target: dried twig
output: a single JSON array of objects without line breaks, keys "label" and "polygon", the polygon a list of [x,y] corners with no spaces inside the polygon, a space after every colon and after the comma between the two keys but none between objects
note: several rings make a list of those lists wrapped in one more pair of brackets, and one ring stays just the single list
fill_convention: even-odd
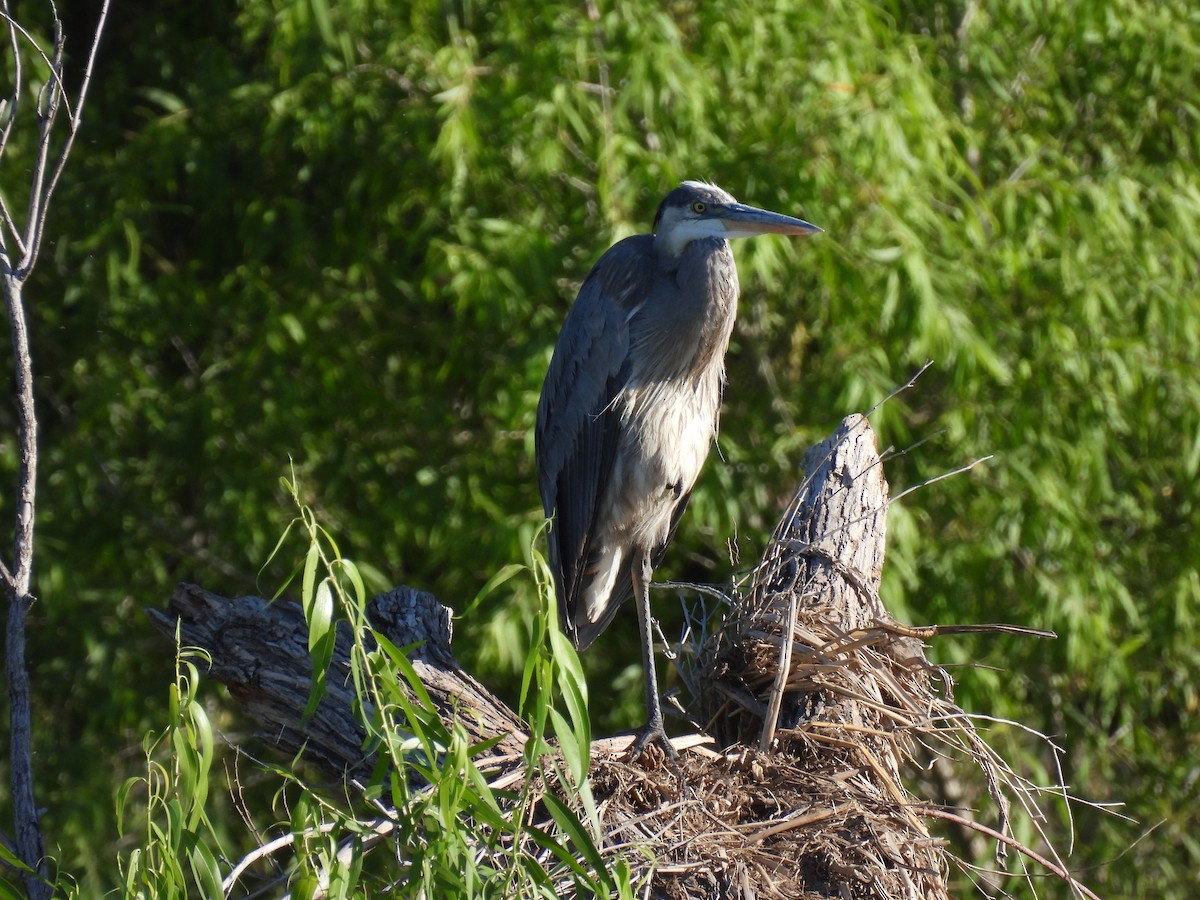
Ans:
[{"label": "dried twig", "polygon": [[930,818],[941,819],[983,834],[1018,851],[1063,880],[1075,890],[1092,900],[1100,900],[1099,896],[1078,881],[1064,868],[1013,838],[982,824],[938,807],[922,806],[916,808],[920,815]]},{"label": "dried twig", "polygon": [[[758,746],[759,752],[766,752],[770,749],[778,723],[780,711],[791,666],[793,642],[789,640],[781,641],[778,667],[771,691],[767,714],[764,718],[763,726]],[[798,599],[797,592],[793,591],[789,593],[787,615],[784,634],[793,634],[796,626]]]}]

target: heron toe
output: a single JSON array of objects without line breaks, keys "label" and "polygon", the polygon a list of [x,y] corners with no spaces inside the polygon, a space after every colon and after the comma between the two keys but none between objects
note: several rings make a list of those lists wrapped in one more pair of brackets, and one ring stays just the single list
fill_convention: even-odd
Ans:
[{"label": "heron toe", "polygon": [[630,752],[630,762],[637,761],[647,750],[650,745],[657,746],[671,763],[678,761],[678,752],[674,747],[666,733],[660,720],[658,723],[648,722],[635,731],[636,738]]}]

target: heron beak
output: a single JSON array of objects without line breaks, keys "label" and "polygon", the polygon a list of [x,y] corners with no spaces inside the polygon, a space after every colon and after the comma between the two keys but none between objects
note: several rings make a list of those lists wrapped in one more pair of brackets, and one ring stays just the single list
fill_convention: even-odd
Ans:
[{"label": "heron beak", "polygon": [[821,233],[822,229],[803,220],[785,215],[741,204],[724,204],[718,210],[714,210],[715,216],[724,225],[726,238],[749,237],[764,234],[808,235]]}]

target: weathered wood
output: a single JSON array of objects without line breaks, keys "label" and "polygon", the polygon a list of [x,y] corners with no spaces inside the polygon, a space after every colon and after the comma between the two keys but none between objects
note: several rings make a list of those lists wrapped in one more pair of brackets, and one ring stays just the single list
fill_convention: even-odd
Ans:
[{"label": "weathered wood", "polygon": [[[351,638],[347,624],[340,623],[324,697],[308,723],[300,724],[310,691],[312,667],[308,649],[308,631],[300,605],[290,601],[271,602],[253,595],[227,599],[192,584],[178,585],[165,612],[149,611],[158,629],[173,637],[178,621],[183,645],[204,648],[213,662],[208,676],[224,684],[259,730],[258,737],[291,756],[303,750],[306,759],[334,776],[364,777],[372,770],[376,757],[362,753],[364,733],[355,716],[349,666]],[[408,656],[444,721],[461,723],[473,742],[505,735],[491,752],[494,756],[519,755],[524,747],[524,725],[512,711],[460,667],[451,651],[451,613],[430,594],[401,587],[374,598],[366,610],[372,626],[399,648],[416,645]]]},{"label": "weathered wood", "polygon": [[[843,420],[829,438],[809,450],[804,459],[804,477],[799,490],[773,531],[772,539],[752,575],[750,589],[739,599],[731,616],[701,658],[710,682],[697,692],[702,720],[713,722],[714,734],[722,745],[759,745],[771,696],[765,691],[779,670],[780,650],[811,657],[831,640],[844,640],[857,631],[896,624],[878,596],[885,553],[888,488],[870,425],[864,416],[852,415]],[[870,642],[900,663],[926,666],[921,643],[913,638],[880,632]],[[778,710],[786,725],[814,706],[812,692],[796,691],[794,684]],[[740,713],[729,706],[730,696],[759,701],[742,703]],[[793,642],[782,640],[791,613]]]}]

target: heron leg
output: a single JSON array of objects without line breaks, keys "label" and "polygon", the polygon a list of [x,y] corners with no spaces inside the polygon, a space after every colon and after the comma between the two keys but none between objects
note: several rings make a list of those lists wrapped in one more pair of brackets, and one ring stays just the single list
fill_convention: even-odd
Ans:
[{"label": "heron leg", "polygon": [[632,576],[640,631],[647,716],[647,721],[637,732],[637,737],[631,752],[631,760],[639,757],[648,743],[656,743],[671,760],[675,760],[678,754],[665,733],[658,688],[654,654],[653,629],[649,596],[649,588],[652,577],[652,570],[649,551],[641,550],[632,570]]}]

